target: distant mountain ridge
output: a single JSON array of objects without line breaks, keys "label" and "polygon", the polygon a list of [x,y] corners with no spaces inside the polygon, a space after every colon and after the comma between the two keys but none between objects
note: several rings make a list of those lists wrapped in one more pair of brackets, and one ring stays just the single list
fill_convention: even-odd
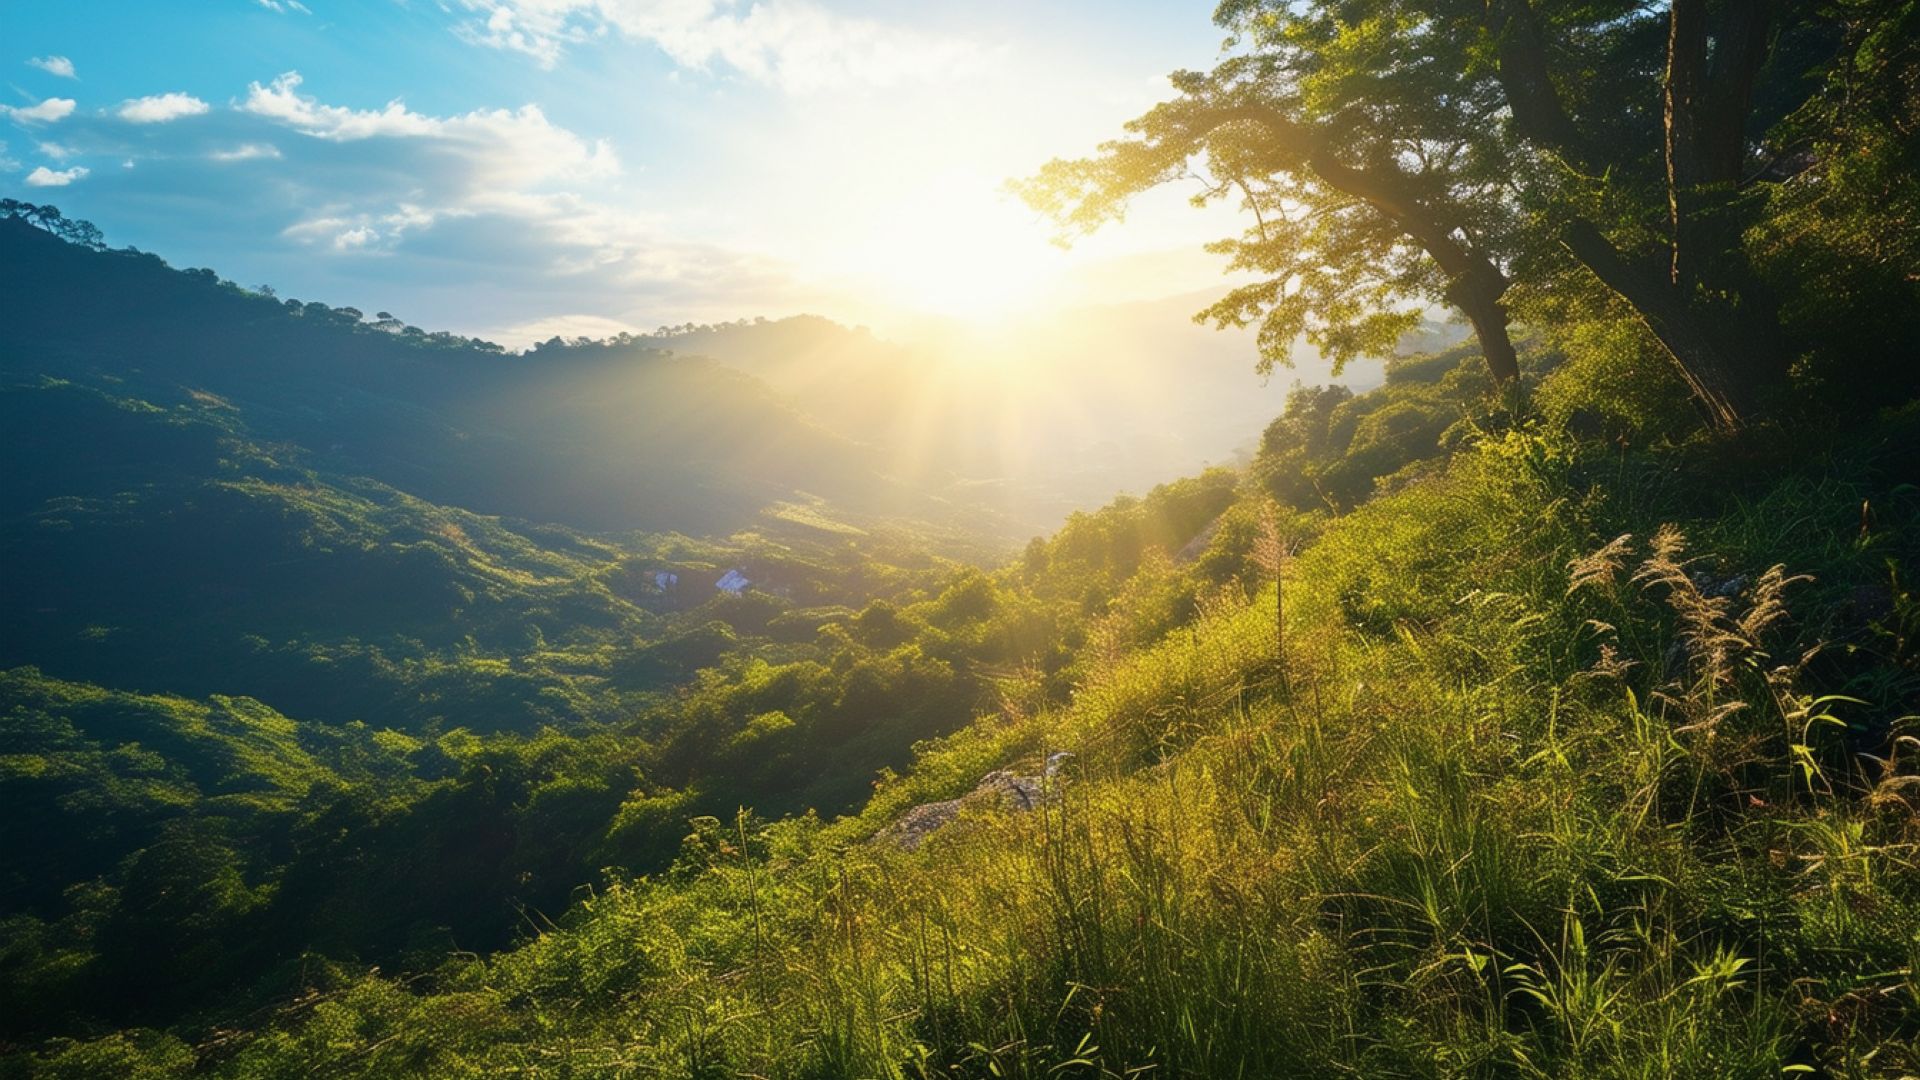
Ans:
[{"label": "distant mountain ridge", "polygon": [[[0,374],[114,381],[161,403],[204,394],[241,410],[254,436],[301,445],[323,471],[368,477],[438,503],[596,531],[639,529],[715,535],[750,526],[760,512],[785,501],[823,499],[845,515],[925,521],[999,550],[1059,523],[1069,512],[1247,455],[1293,383],[1333,381],[1331,366],[1303,347],[1293,367],[1259,378],[1251,333],[1220,333],[1190,319],[1212,297],[1199,294],[1056,313],[987,335],[955,325],[942,346],[905,346],[816,315],[677,328],[601,341],[553,339],[517,355],[488,342],[422,331],[388,315],[291,300],[221,282],[212,270],[176,271],[154,256],[68,241],[16,218],[1,219]],[[1358,390],[1379,382],[1379,366],[1363,362],[1338,377]]]},{"label": "distant mountain ridge", "polygon": [[[1358,391],[1380,384],[1384,376],[1379,362],[1360,361],[1336,376],[1330,364],[1304,345],[1294,349],[1293,365],[1259,377],[1252,331],[1224,332],[1193,323],[1192,315],[1218,298],[1209,292],[1051,313],[986,335],[955,324],[948,345],[911,347],[816,316],[663,329],[638,340],[682,354],[704,356],[759,377],[836,433],[876,446],[889,473],[912,485],[941,485],[956,475],[977,499],[1038,530],[1050,529],[1073,510],[1103,503],[1122,492],[1138,493],[1208,466],[1248,458],[1263,428],[1282,411],[1292,384],[1341,382]],[[1435,349],[1459,340],[1453,328],[1437,327],[1413,347]]]},{"label": "distant mountain ridge", "polygon": [[822,497],[849,513],[977,522],[981,520],[879,475],[863,447],[814,423],[752,376],[651,347],[548,346],[515,356],[487,343],[418,331],[387,316],[371,323],[356,309],[299,303],[221,283],[211,271],[176,271],[151,254],[89,249],[16,219],[0,219],[0,377],[15,382],[53,377],[130,393],[161,404],[201,400],[237,410],[254,437],[300,445],[325,472],[369,477],[416,495],[473,510],[594,530],[640,529],[720,535],[752,524],[763,509],[797,498]]}]

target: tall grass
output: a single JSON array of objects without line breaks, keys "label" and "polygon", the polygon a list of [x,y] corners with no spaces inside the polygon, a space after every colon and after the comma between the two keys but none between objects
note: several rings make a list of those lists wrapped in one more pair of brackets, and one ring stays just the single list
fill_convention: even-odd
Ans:
[{"label": "tall grass", "polygon": [[[1812,645],[1823,581],[1907,548],[1756,544],[1752,516],[1736,511],[1668,529],[1657,499],[1613,504],[1579,483],[1575,458],[1548,440],[1515,434],[1335,523],[1296,557],[1273,532],[1255,593],[1225,592],[1161,642],[1083,665],[1085,679],[1064,708],[1013,708],[922,750],[915,770],[885,782],[858,818],[700,824],[675,872],[658,881],[609,880],[557,927],[502,958],[453,963],[417,987],[344,974],[257,1038],[208,1048],[200,1065],[222,1075],[929,1077],[1898,1077],[1920,1070],[1920,879],[1913,862],[1920,739],[1896,733],[1868,759],[1849,715],[1901,711],[1902,674],[1881,681],[1893,700],[1824,691]],[[866,838],[912,803],[960,795],[991,767],[1031,768],[1057,748],[1074,752],[1055,798],[1029,814],[972,809],[911,853]]]}]

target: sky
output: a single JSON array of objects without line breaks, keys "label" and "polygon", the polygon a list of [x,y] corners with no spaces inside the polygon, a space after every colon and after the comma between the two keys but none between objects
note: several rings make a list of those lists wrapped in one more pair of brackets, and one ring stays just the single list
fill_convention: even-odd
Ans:
[{"label": "sky", "polygon": [[547,337],[808,312],[905,336],[952,318],[989,323],[1067,306],[1172,296],[1221,284],[1219,263],[1199,245],[1236,229],[1229,209],[1193,210],[1187,188],[1158,191],[1136,205],[1125,224],[1061,250],[1049,225],[1003,190],[1053,157],[1083,155],[1169,92],[1168,72],[1215,63],[1223,40],[1206,3],[1154,0],[216,0],[160,4],[145,0],[0,1],[0,192],[96,222],[115,246],[130,244],[286,296],[391,312],[417,325],[521,344]]}]

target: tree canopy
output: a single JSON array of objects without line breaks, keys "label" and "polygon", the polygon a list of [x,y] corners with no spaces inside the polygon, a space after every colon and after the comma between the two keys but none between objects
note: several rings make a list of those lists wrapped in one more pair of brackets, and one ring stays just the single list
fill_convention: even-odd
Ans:
[{"label": "tree canopy", "polygon": [[[1906,186],[1868,212],[1850,184],[1890,187],[1894,161],[1909,160],[1914,64],[1910,42],[1916,5],[1883,1],[1795,5],[1760,0],[1536,5],[1525,0],[1226,0],[1215,18],[1231,34],[1225,59],[1209,72],[1181,71],[1171,80],[1179,95],[1127,124],[1127,134],[1087,158],[1054,161],[1018,189],[1073,235],[1118,219],[1133,196],[1180,178],[1200,178],[1198,201],[1235,198],[1252,220],[1245,233],[1213,244],[1230,268],[1259,274],[1200,315],[1221,325],[1259,324],[1263,370],[1281,362],[1300,336],[1338,361],[1387,353],[1430,305],[1450,307],[1470,322],[1491,375],[1503,384],[1520,377],[1510,326],[1518,319],[1632,317],[1681,378],[1709,424],[1731,430],[1775,407],[1796,361],[1817,357],[1820,342],[1795,320],[1809,305],[1782,295],[1767,262],[1782,255],[1783,219],[1812,202],[1838,203],[1898,230],[1916,203]],[[1848,282],[1799,281],[1839,304],[1856,295]],[[1912,300],[1911,251],[1901,251],[1909,294]],[[1857,280],[1883,271],[1848,267]]]}]

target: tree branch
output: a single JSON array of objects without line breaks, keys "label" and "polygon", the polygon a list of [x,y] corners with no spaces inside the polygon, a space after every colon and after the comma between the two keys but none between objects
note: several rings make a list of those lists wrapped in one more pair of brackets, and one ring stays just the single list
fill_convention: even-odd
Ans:
[{"label": "tree branch", "polygon": [[1241,103],[1222,107],[1209,115],[1210,131],[1235,122],[1255,122],[1302,154],[1307,168],[1328,186],[1362,200],[1389,219],[1433,259],[1450,281],[1444,298],[1466,314],[1482,344],[1482,353],[1497,382],[1508,382],[1518,377],[1517,356],[1508,331],[1509,320],[1501,299],[1511,282],[1488,257],[1472,250],[1452,236],[1453,226],[1444,216],[1422,202],[1400,170],[1362,169],[1341,162],[1320,132],[1299,123],[1272,106],[1261,103]]},{"label": "tree branch", "polygon": [[1606,158],[1581,132],[1566,109],[1551,76],[1545,41],[1538,17],[1528,0],[1486,0],[1486,27],[1495,40],[1498,60],[1498,75],[1516,128],[1529,140],[1556,153],[1583,172],[1595,174],[1606,171]]}]

